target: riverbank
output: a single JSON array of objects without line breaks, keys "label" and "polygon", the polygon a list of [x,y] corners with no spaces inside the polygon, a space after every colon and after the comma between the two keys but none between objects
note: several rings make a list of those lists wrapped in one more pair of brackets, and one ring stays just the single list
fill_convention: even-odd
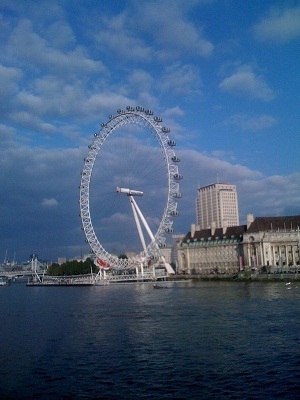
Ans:
[{"label": "riverbank", "polygon": [[300,274],[262,274],[246,272],[241,272],[236,274],[226,274],[222,275],[220,274],[198,275],[176,275],[167,278],[168,281],[179,280],[188,280],[192,279],[194,281],[244,281],[275,282],[282,281],[286,282],[293,281],[300,281]]}]

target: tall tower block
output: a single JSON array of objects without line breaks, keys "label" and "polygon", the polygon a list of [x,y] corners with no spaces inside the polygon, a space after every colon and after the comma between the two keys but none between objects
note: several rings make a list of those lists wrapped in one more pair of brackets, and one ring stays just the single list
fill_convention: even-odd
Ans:
[{"label": "tall tower block", "polygon": [[236,186],[231,184],[215,183],[198,189],[198,195],[196,201],[196,220],[200,230],[213,227],[218,228],[232,226],[239,226],[239,220],[238,203]]}]

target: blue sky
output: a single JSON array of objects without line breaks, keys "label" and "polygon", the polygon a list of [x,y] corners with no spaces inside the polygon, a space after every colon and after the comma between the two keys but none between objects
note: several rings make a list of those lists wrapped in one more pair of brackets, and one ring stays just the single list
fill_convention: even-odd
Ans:
[{"label": "blue sky", "polygon": [[195,219],[195,203],[197,188],[217,181],[236,184],[239,198],[240,223],[245,223],[247,212],[258,216],[300,215],[299,131],[300,123],[300,1],[179,0],[165,1],[41,1],[1,0],[0,5],[0,117],[0,225],[0,259],[7,249],[10,259],[15,252],[17,260],[22,261],[35,251],[40,258],[56,260],[60,256],[72,257],[88,251],[79,218],[78,189],[83,160],[94,133],[119,108],[140,105],[151,109],[164,120],[177,144],[176,150],[181,159],[180,170],[184,177],[181,186],[183,197],[179,205],[180,216],[175,223],[175,233],[187,233]]}]

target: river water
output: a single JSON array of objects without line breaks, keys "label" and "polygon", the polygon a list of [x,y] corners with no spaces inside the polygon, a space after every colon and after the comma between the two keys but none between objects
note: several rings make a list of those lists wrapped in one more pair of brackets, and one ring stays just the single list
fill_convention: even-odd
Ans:
[{"label": "river water", "polygon": [[170,288],[154,289],[150,283],[86,287],[26,287],[25,283],[15,283],[8,287],[0,287],[1,320],[0,325],[0,399],[208,399],[299,399],[300,388],[299,357],[300,334],[299,317],[300,283],[287,283],[191,282],[169,284]]}]

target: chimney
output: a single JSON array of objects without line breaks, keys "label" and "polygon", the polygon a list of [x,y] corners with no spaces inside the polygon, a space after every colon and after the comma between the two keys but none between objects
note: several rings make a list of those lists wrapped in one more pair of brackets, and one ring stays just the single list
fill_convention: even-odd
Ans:
[{"label": "chimney", "polygon": [[227,220],[223,220],[222,223],[223,235],[225,235],[227,230],[228,224]]},{"label": "chimney", "polygon": [[248,230],[250,226],[254,220],[254,215],[250,213],[248,213],[247,216],[247,228]]},{"label": "chimney", "polygon": [[191,224],[191,238],[193,238],[195,234],[196,229],[196,225],[195,224]]},{"label": "chimney", "polygon": [[211,223],[211,236],[214,236],[216,228],[216,223],[217,222],[213,221]]}]

